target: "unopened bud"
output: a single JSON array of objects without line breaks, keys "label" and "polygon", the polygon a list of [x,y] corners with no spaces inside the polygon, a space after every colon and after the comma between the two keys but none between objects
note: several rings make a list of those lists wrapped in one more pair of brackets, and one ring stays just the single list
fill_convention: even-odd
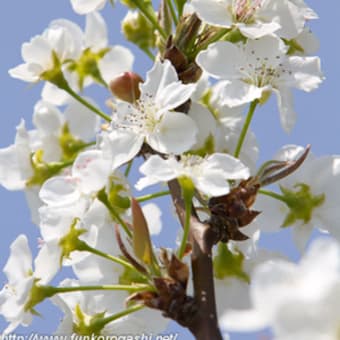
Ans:
[{"label": "unopened bud", "polygon": [[109,86],[112,93],[114,95],[118,98],[127,102],[133,103],[140,98],[140,93],[139,84],[143,82],[142,78],[138,74],[131,72],[126,72],[116,78],[110,82]]},{"label": "unopened bud", "polygon": [[125,17],[122,22],[122,31],[126,39],[131,42],[135,44],[143,50],[155,47],[155,39],[154,28],[150,23],[143,15],[138,12],[134,11],[129,11]]}]

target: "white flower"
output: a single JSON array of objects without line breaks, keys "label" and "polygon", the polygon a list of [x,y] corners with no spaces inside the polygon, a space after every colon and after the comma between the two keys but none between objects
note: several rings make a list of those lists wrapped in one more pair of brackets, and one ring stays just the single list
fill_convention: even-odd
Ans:
[{"label": "white flower", "polygon": [[205,158],[191,155],[183,156],[179,162],[173,156],[168,159],[164,159],[157,155],[152,156],[140,167],[140,171],[146,176],[138,181],[136,187],[139,191],[147,186],[162,182],[166,182],[179,177],[187,177],[191,179],[196,188],[204,194],[210,196],[219,196],[227,194],[230,188],[227,180],[238,179],[245,179],[249,177],[249,170],[238,159],[226,154],[216,153]]},{"label": "white flower", "polygon": [[30,42],[27,42],[22,45],[22,57],[25,63],[9,70],[10,76],[29,82],[36,82],[40,80],[43,73],[54,69],[56,65],[55,64],[54,56],[58,57],[58,62],[62,63],[68,59],[73,59],[80,55],[81,50],[79,43],[79,34],[74,34],[78,31],[75,29],[70,29],[71,25],[66,26],[56,25],[52,25],[44,31],[42,35],[38,35],[32,38]]},{"label": "white flower", "polygon": [[[77,292],[65,293],[55,297],[52,300],[57,306],[61,308],[65,315],[57,329],[56,334],[69,335],[73,334],[90,335],[97,334],[111,336],[115,334],[133,336],[133,334],[154,333],[158,333],[164,331],[168,323],[168,319],[164,318],[159,311],[148,309],[142,310],[117,319],[105,325],[102,329],[98,330],[93,322],[96,318],[101,317],[103,318],[111,316],[126,309],[125,304],[126,293],[118,291],[110,291],[106,290],[101,292]],[[81,286],[81,282],[75,280],[65,279],[60,286],[73,287]],[[98,285],[97,279],[93,284]]]},{"label": "white flower", "polygon": [[275,339],[294,339],[333,340],[338,339],[340,326],[339,308],[340,286],[340,251],[339,244],[330,239],[318,239],[312,245],[298,265],[282,260],[272,260],[264,263],[256,269],[252,279],[251,290],[252,309],[244,311],[233,311],[225,314],[221,323],[222,327],[231,331],[245,331],[258,330],[265,327],[271,326],[275,334]]},{"label": "white flower", "polygon": [[[79,26],[68,20],[62,19],[52,21],[49,27],[61,27],[66,29],[71,32],[77,40],[79,52],[78,56],[74,58],[73,63],[65,63],[62,67],[63,74],[71,88],[77,92],[83,87],[91,85],[94,81],[94,76],[98,82],[98,76],[108,84],[110,81],[123,72],[131,70],[134,58],[131,52],[125,47],[118,45],[110,46],[108,40],[108,33],[106,24],[102,16],[97,12],[92,12],[86,16],[85,30],[83,32]],[[47,101],[56,105],[63,105],[69,102],[71,95],[49,82],[45,82],[42,92],[42,98]],[[92,64],[92,70],[87,67]],[[98,70],[94,70],[94,65],[96,65]]]},{"label": "white flower", "polygon": [[320,68],[320,61],[318,57],[312,57],[286,56],[287,48],[279,38],[272,36],[267,36],[257,40],[250,40],[244,45],[240,47],[228,42],[218,42],[209,46],[207,50],[200,53],[197,58],[198,64],[207,72],[214,77],[225,80],[224,86],[222,87],[220,92],[222,105],[227,105],[233,107],[264,97],[273,91],[277,96],[282,126],[286,131],[290,131],[295,124],[296,116],[293,107],[293,100],[290,86],[304,91],[309,92],[317,88],[322,81],[323,77]]},{"label": "white flower", "polygon": [[32,264],[32,255],[28,245],[28,241],[25,235],[20,234],[12,244],[9,258],[3,270],[7,277],[8,282],[0,292],[0,313],[9,323],[3,334],[8,334],[10,333],[21,324],[22,325],[26,326],[30,324],[32,320],[32,310],[28,308],[27,304],[29,300],[32,286],[37,278],[39,283],[46,284],[48,281],[48,277],[46,274],[46,268],[42,267],[36,264],[35,272],[33,271]]},{"label": "white flower", "polygon": [[40,198],[45,204],[53,206],[63,206],[77,202],[83,195],[90,195],[102,189],[107,183],[112,170],[111,169],[111,161],[103,157],[102,151],[98,150],[89,150],[80,153],[74,162],[71,172],[71,176],[56,176],[51,178],[45,182],[40,191]]},{"label": "white flower", "polygon": [[192,4],[198,15],[202,20],[212,25],[229,28],[236,27],[240,30],[243,35],[252,39],[256,39],[275,32],[281,37],[289,39],[295,38],[302,30],[307,19],[313,19],[317,17],[313,11],[305,5],[303,1],[297,1],[283,0],[279,1],[273,0],[192,0]]},{"label": "white flower", "polygon": [[79,14],[87,14],[94,11],[99,10],[100,10],[105,6],[106,2],[106,0],[71,0],[71,4],[72,6],[74,11]]},{"label": "white flower", "polygon": [[[282,200],[278,200],[271,197],[260,195],[254,205],[254,209],[263,211],[257,218],[255,222],[261,230],[271,232],[280,230],[282,226],[287,227],[293,227],[293,232],[294,242],[302,252],[312,232],[315,227],[328,232],[340,241],[340,228],[338,227],[340,218],[340,211],[338,205],[340,186],[340,157],[335,155],[316,158],[311,154],[299,169],[278,183],[280,186]],[[303,151],[302,147],[292,145],[288,145],[283,148],[275,158],[279,160],[288,160],[295,159]]]},{"label": "white flower", "polygon": [[26,188],[27,182],[34,174],[34,170],[32,166],[32,154],[39,151],[43,152],[42,157],[44,162],[49,163],[62,161],[63,151],[60,142],[60,138],[62,135],[62,128],[66,122],[71,134],[74,138],[87,142],[92,141],[99,127],[99,118],[91,111],[72,99],[66,108],[63,115],[56,107],[44,101],[40,101],[34,106],[33,123],[37,129],[27,130],[23,119],[18,126],[14,144],[6,148],[0,149],[0,184],[8,190],[22,190]]},{"label": "white flower", "polygon": [[183,113],[172,111],[177,107],[187,101],[195,90],[195,84],[186,85],[182,84],[178,79],[175,69],[167,59],[162,63],[157,61],[153,68],[148,73],[146,82],[140,86],[141,92],[140,98],[135,105],[124,102],[117,103],[117,107],[112,124],[112,132],[104,137],[108,148],[108,153],[113,155],[114,161],[114,168],[132,159],[140,150],[144,142],[148,143],[153,149],[162,153],[170,153],[179,154],[189,149],[196,141],[197,128],[192,119]]}]

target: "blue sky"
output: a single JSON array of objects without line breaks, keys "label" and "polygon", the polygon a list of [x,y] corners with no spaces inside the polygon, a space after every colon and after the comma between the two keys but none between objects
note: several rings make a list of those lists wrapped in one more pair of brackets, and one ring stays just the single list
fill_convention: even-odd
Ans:
[{"label": "blue sky", "polygon": [[[310,0],[306,2],[321,16],[319,20],[311,23],[312,30],[319,37],[321,45],[319,53],[326,78],[320,89],[310,94],[295,92],[295,104],[298,115],[297,125],[289,136],[280,127],[276,103],[272,100],[257,112],[252,127],[256,134],[261,149],[260,162],[268,159],[284,144],[298,144],[305,145],[311,142],[313,151],[316,155],[331,154],[340,154],[340,111],[339,107],[340,93],[339,79],[340,75],[340,51],[338,22],[340,10],[340,1],[331,1]],[[83,27],[84,18],[73,13],[68,0],[12,0],[3,2],[0,14],[0,40],[3,46],[0,56],[1,105],[0,128],[0,148],[13,144],[16,126],[23,117],[30,128],[33,106],[40,97],[41,85],[32,86],[9,77],[7,72],[9,68],[21,63],[20,47],[22,43],[30,39],[30,37],[41,32],[55,18],[65,18],[76,21]],[[8,192],[0,187],[1,236],[0,241],[0,269],[4,266],[7,259],[9,246],[19,233],[29,234],[32,246],[36,251],[36,239],[39,235],[37,228],[30,223],[29,213],[23,194],[18,192]],[[39,309],[45,317],[36,319],[29,329],[20,329],[21,333],[36,331],[43,333],[52,332],[56,326],[56,318],[61,316],[49,302]],[[290,231],[280,234],[265,237],[262,243],[266,247],[281,250],[294,259],[299,256],[291,241]],[[107,6],[103,13],[107,21],[110,33],[111,44],[123,43],[120,33],[119,20],[116,13]],[[145,56],[139,53],[135,63],[135,70],[144,75],[150,64]],[[254,335],[233,335],[231,340],[254,339]],[[103,104],[108,95],[98,92],[97,102]],[[172,328],[181,334],[180,339],[190,339],[189,333]],[[159,238],[160,243],[169,239],[168,233]],[[5,276],[0,272],[0,287],[5,281]],[[0,318],[0,331],[6,324]],[[168,204],[163,200],[163,207]]]}]

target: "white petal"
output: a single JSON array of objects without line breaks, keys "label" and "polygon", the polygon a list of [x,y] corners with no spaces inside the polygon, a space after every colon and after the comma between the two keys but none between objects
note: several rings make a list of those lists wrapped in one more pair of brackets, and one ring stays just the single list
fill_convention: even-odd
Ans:
[{"label": "white petal", "polygon": [[197,64],[205,70],[209,74],[217,78],[221,78],[230,80],[235,79],[241,78],[241,74],[239,72],[239,68],[246,63],[245,56],[239,48],[235,45],[229,42],[217,42],[209,45],[208,49],[199,53],[196,60]]},{"label": "white petal", "polygon": [[146,137],[148,143],[153,149],[162,153],[168,153],[179,154],[189,150],[193,146],[196,141],[196,137],[198,130],[193,120],[188,116],[183,113],[177,112],[166,112],[162,117],[161,122],[157,126],[154,132]]},{"label": "white petal", "polygon": [[241,23],[237,24],[237,26],[240,30],[243,35],[251,39],[257,39],[263,37],[263,36],[271,34],[278,30],[281,26],[277,23],[273,21],[273,22],[266,23],[258,22],[260,23],[248,24],[248,25]]},{"label": "white petal", "polygon": [[39,282],[41,284],[46,284],[52,280],[57,273],[60,268],[60,264],[61,250],[58,243],[60,239],[54,239],[54,240],[46,242],[40,250],[34,262],[35,266],[35,277],[41,279]]},{"label": "white petal", "polygon": [[105,157],[109,157],[112,158],[112,169],[115,169],[134,158],[137,155],[141,148],[144,140],[144,136],[127,130],[115,130],[105,138],[104,136],[104,149]]},{"label": "white petal", "polygon": [[266,67],[271,67],[274,69],[278,68],[280,64],[285,57],[285,55],[288,49],[287,47],[280,38],[270,35],[272,36],[266,36],[260,39],[252,40],[248,40],[246,44],[244,49],[247,56],[247,63],[252,65],[251,70],[257,67],[261,68],[265,62]]},{"label": "white petal", "polygon": [[[44,100],[54,105],[61,106],[67,104],[69,100],[70,101],[72,97],[65,91],[59,88],[51,83],[47,82],[46,81],[43,87],[41,95]],[[70,85],[69,79],[67,79],[69,83]]]},{"label": "white petal", "polygon": [[294,4],[290,1],[282,1],[276,4],[279,17],[279,22],[281,25],[281,29],[276,32],[278,35],[288,39],[293,39],[302,31],[306,21],[303,11],[300,10],[299,7]]},{"label": "white petal", "polygon": [[216,120],[213,115],[206,107],[195,102],[194,101],[191,105],[188,115],[193,119],[196,124],[198,128],[197,141],[193,148],[194,149],[198,149],[203,147],[208,137],[215,137],[217,127],[216,124]]},{"label": "white petal", "polygon": [[111,161],[108,159],[104,159],[102,151],[98,150],[89,150],[79,154],[76,159],[73,165],[72,170],[72,177],[79,179],[79,188],[83,193],[87,194],[98,191],[105,186],[108,180],[109,175],[111,172]]},{"label": "white petal", "polygon": [[282,87],[278,90],[274,90],[274,91],[277,95],[278,107],[279,107],[281,124],[286,133],[292,132],[291,131],[295,125],[297,117],[295,110],[294,112],[293,96],[291,90],[287,87]]},{"label": "white petal", "polygon": [[[89,109],[77,101],[71,99],[71,103],[67,107],[64,112],[65,117],[67,122],[70,129],[71,134],[85,141],[89,141],[93,140],[97,131],[99,127],[100,122],[100,118]],[[89,98],[85,98],[90,102],[95,106],[96,106]]]},{"label": "white petal", "polygon": [[250,176],[249,169],[239,160],[227,154],[216,153],[208,157],[207,161],[207,167],[206,165],[207,170],[214,170],[220,172],[228,179],[245,179]]},{"label": "white petal", "polygon": [[108,83],[122,73],[130,71],[132,68],[134,57],[130,50],[120,45],[112,46],[110,50],[102,59],[99,60],[98,65],[101,74],[106,83]]},{"label": "white petal", "polygon": [[170,61],[166,59],[163,63],[158,61],[154,65],[151,70],[147,74],[146,80],[140,87],[142,93],[142,97],[152,95],[150,96],[156,97],[158,93],[164,89],[164,88],[170,84],[178,81],[178,77],[175,69],[172,65]]},{"label": "white petal", "polygon": [[285,66],[292,71],[291,77],[287,80],[290,85],[307,92],[309,92],[315,89],[320,85],[324,78],[321,71],[320,59],[317,57],[305,57],[293,56],[295,57],[289,57]]},{"label": "white petal", "polygon": [[229,185],[226,178],[219,173],[214,173],[210,172],[206,174],[198,177],[193,178],[193,181],[197,189],[203,193],[204,194],[210,196],[221,196],[229,193],[230,190]]},{"label": "white petal", "polygon": [[101,49],[107,47],[108,43],[108,34],[106,24],[102,16],[97,12],[92,12],[86,16],[85,39],[85,47],[89,47],[96,52]]},{"label": "white petal", "polygon": [[62,115],[58,108],[51,104],[45,101],[40,100],[34,107],[33,120],[34,125],[36,126],[40,133],[44,135],[57,134],[61,126],[62,120]]},{"label": "white petal", "polygon": [[57,176],[49,179],[44,183],[40,191],[39,196],[40,198],[45,204],[58,206],[59,205],[71,204],[75,202],[80,198],[80,194],[76,180],[70,177],[62,176]]},{"label": "white petal", "polygon": [[[0,184],[8,190],[21,190],[25,188],[26,179],[30,177],[30,173],[24,174],[22,171],[22,166],[20,160],[18,156],[16,145],[12,145],[6,148],[0,149]],[[29,155],[26,156],[29,158]]]},{"label": "white petal", "polygon": [[9,70],[9,73],[11,77],[19,79],[24,81],[31,82],[36,82],[40,80],[40,77],[41,73],[45,70],[38,64],[21,64],[16,67]]},{"label": "white petal", "polygon": [[227,28],[231,27],[232,23],[232,18],[228,9],[229,6],[231,5],[229,0],[213,1],[215,0],[193,0],[191,3],[198,16],[204,21],[214,26],[227,27]]},{"label": "white petal", "polygon": [[161,218],[162,213],[160,209],[156,204],[152,203],[149,203],[142,206],[142,209],[147,222],[148,228],[151,235],[158,235],[161,231],[162,227],[162,223]]},{"label": "white petal", "polygon": [[23,280],[32,274],[32,255],[29,247],[27,237],[21,233],[16,239],[10,246],[10,255],[6,264],[3,270],[8,279],[9,283],[12,285],[18,284]]},{"label": "white petal", "polygon": [[160,112],[164,112],[175,108],[179,106],[188,100],[196,89],[196,85],[194,84],[185,85],[177,81],[166,86],[161,90],[159,90],[154,100],[157,107],[160,108]]},{"label": "white petal", "polygon": [[300,225],[297,225],[293,227],[293,239],[294,243],[300,252],[301,253],[303,253],[310,238],[313,230],[313,225],[309,223]]},{"label": "white petal", "polygon": [[178,162],[174,158],[170,158],[166,160],[157,155],[153,155],[139,168],[140,172],[146,176],[146,177],[139,180],[135,187],[137,190],[141,190],[146,187],[160,182],[166,182],[170,180],[175,178],[177,174],[177,170],[180,166]]},{"label": "white petal", "polygon": [[44,70],[47,65],[51,65],[52,59],[52,50],[47,40],[43,37],[39,35],[34,37],[29,42],[23,43],[21,52],[23,59],[26,63],[39,64]]},{"label": "white petal", "polygon": [[258,195],[253,208],[256,210],[261,212],[256,218],[256,224],[260,227],[261,231],[268,232],[277,232],[280,230],[286,216],[289,212],[289,210],[284,203],[277,200],[271,197],[264,195]]},{"label": "white petal", "polygon": [[103,8],[105,4],[106,0],[71,0],[71,5],[72,3],[73,10],[79,14],[86,14],[92,12],[96,10],[99,10]]},{"label": "white petal", "polygon": [[220,94],[221,100],[221,105],[227,105],[230,107],[234,107],[242,105],[250,102],[261,97],[263,92],[268,88],[260,88],[256,86],[237,80],[235,80],[228,84],[226,82],[225,85],[221,90]]}]

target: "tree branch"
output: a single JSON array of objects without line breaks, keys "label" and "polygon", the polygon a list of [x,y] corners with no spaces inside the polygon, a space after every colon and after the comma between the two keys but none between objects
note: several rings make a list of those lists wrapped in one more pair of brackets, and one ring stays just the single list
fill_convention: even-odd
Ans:
[{"label": "tree branch", "polygon": [[[213,275],[213,271],[212,254],[211,250],[214,243],[213,238],[209,231],[209,226],[199,221],[197,216],[192,215],[190,226],[190,240],[192,244],[192,251],[191,260],[193,276],[194,293],[194,297],[198,307],[198,312],[187,327],[198,340],[206,340],[211,339],[218,340],[222,340],[222,336],[218,327]],[[183,227],[185,220],[185,208],[184,201],[181,196],[181,189],[177,180],[171,180],[168,184],[174,205]]]}]

